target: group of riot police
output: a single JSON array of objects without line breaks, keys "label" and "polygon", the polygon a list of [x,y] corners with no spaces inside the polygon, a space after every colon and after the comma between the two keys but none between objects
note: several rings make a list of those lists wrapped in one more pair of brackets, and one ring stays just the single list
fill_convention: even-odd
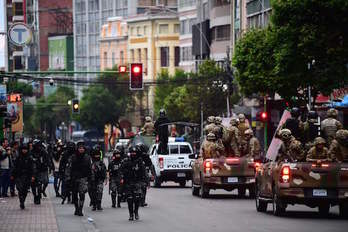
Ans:
[{"label": "group of riot police", "polygon": [[211,158],[217,158],[221,156],[233,156],[240,157],[245,156],[253,158],[260,158],[261,147],[258,139],[254,135],[253,131],[248,123],[244,114],[239,114],[238,117],[231,118],[229,127],[225,127],[222,123],[222,118],[220,117],[209,116],[207,119],[207,124],[204,129],[205,137],[201,147],[201,153],[204,159]]},{"label": "group of riot police", "polygon": [[300,119],[301,113],[299,108],[295,107],[290,110],[291,115],[277,131],[275,136],[281,139],[282,143],[278,153],[277,160],[282,161],[286,160],[292,162],[296,162],[307,161],[311,162],[318,161],[325,161],[342,162],[348,160],[348,130],[344,129],[342,123],[337,119],[338,111],[332,108],[327,111],[326,119],[319,123],[320,121],[318,115],[315,111],[309,111],[307,115],[307,120],[304,122]]},{"label": "group of riot police", "polygon": [[83,216],[83,209],[85,198],[85,194],[88,192],[90,199],[90,205],[93,211],[102,210],[102,201],[104,185],[109,181],[109,191],[111,194],[112,208],[121,207],[121,201],[127,201],[129,210],[129,220],[139,219],[139,206],[146,206],[145,199],[146,190],[149,185],[149,179],[147,169],[149,159],[146,147],[142,144],[131,145],[127,148],[123,149],[115,149],[107,167],[104,163],[103,154],[100,145],[95,146],[89,150],[83,141],[63,143],[59,140],[56,144],[46,145],[37,139],[20,147],[18,159],[17,158],[10,178],[15,181],[17,187],[21,209],[25,208],[25,200],[30,188],[33,195],[35,204],[40,204],[42,196],[47,197],[46,191],[49,181],[49,174],[52,170],[54,178],[54,189],[57,197],[62,197],[62,205],[67,201],[74,204],[75,208],[75,215],[79,216]]}]

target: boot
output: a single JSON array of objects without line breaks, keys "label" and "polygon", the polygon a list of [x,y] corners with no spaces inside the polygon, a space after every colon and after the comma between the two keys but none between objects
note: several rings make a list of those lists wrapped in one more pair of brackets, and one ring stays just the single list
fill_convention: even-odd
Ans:
[{"label": "boot", "polygon": [[136,200],[135,203],[134,213],[136,221],[137,220],[139,220],[139,214],[138,213],[139,207],[140,203],[139,205],[139,200]]},{"label": "boot", "polygon": [[25,208],[24,202],[20,202],[20,207],[23,211]]},{"label": "boot", "polygon": [[129,221],[133,221],[134,219],[133,203],[133,201],[132,200],[128,200],[127,203],[128,203],[129,217]]},{"label": "boot", "polygon": [[123,197],[119,196],[118,195],[117,202],[117,208],[121,208],[121,198]]},{"label": "boot", "polygon": [[78,216],[79,208],[77,203],[74,203],[75,207],[75,210],[74,215]]},{"label": "boot", "polygon": [[98,210],[100,211],[104,209],[101,207],[101,201],[98,201],[97,207],[97,211]]},{"label": "boot", "polygon": [[97,210],[97,206],[98,205],[94,204],[92,206],[92,211],[96,211]]},{"label": "boot", "polygon": [[[81,200],[80,199],[78,204],[79,206],[78,210],[79,208],[78,212],[78,216],[84,216],[82,212],[83,208],[84,200]],[[79,198],[81,199],[81,197]]]},{"label": "boot", "polygon": [[111,196],[112,202],[112,208],[115,208],[116,206],[116,196],[114,195]]}]

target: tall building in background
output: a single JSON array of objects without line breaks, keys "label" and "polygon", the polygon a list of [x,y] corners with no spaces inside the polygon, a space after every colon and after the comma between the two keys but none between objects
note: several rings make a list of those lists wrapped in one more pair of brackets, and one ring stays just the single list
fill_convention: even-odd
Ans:
[{"label": "tall building in background", "polygon": [[182,70],[189,72],[195,70],[195,59],[192,53],[192,27],[196,24],[197,16],[197,0],[178,0],[178,9],[180,25],[180,36],[179,40],[180,44],[180,61],[179,65]]},{"label": "tall building in background", "polygon": [[252,28],[257,28],[264,27],[268,24],[270,19],[271,9],[270,0],[250,0],[246,2],[247,20],[247,26],[249,29]]}]

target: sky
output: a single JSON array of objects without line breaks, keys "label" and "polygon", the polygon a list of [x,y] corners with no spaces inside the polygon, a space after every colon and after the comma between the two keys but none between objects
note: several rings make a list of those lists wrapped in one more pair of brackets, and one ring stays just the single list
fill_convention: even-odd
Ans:
[{"label": "sky", "polygon": [[[4,64],[5,58],[5,37],[4,35],[0,35],[0,69],[5,66],[5,62]],[[0,0],[0,32],[4,32],[5,30],[5,23],[4,21],[5,19],[4,14],[5,16],[4,1],[6,0]]]}]

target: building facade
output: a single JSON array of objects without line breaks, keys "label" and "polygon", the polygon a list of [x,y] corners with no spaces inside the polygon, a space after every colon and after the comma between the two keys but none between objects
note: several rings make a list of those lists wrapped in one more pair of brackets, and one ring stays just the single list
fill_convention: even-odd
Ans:
[{"label": "building facade", "polygon": [[[129,63],[143,63],[144,77],[145,83],[154,81],[159,73],[166,70],[170,75],[174,75],[176,68],[179,68],[180,56],[179,38],[180,26],[177,14],[169,11],[165,12],[162,11],[158,13],[153,13],[149,12],[145,14],[133,17],[129,17],[127,21],[128,25],[128,59]],[[154,99],[154,88],[149,86],[146,90],[146,96],[143,96],[143,100],[140,105],[142,109],[145,109],[146,114],[154,115],[153,109]]]},{"label": "building facade", "polygon": [[102,28],[100,38],[100,60],[101,58],[100,67],[101,70],[110,69],[116,65],[128,65],[127,56],[128,45],[127,47],[128,40],[128,30],[127,23],[120,17],[112,17],[114,18],[109,18],[107,24],[103,25]]},{"label": "building facade", "polygon": [[259,28],[264,27],[268,24],[270,19],[271,9],[270,0],[249,0],[246,2],[246,6],[247,16],[246,14],[247,20],[247,27],[250,28]]},{"label": "building facade", "polygon": [[195,70],[195,59],[192,53],[192,27],[196,24],[197,16],[197,0],[178,0],[178,10],[180,25],[180,35],[179,39],[180,49],[180,61],[179,65],[182,70],[189,72]]}]

